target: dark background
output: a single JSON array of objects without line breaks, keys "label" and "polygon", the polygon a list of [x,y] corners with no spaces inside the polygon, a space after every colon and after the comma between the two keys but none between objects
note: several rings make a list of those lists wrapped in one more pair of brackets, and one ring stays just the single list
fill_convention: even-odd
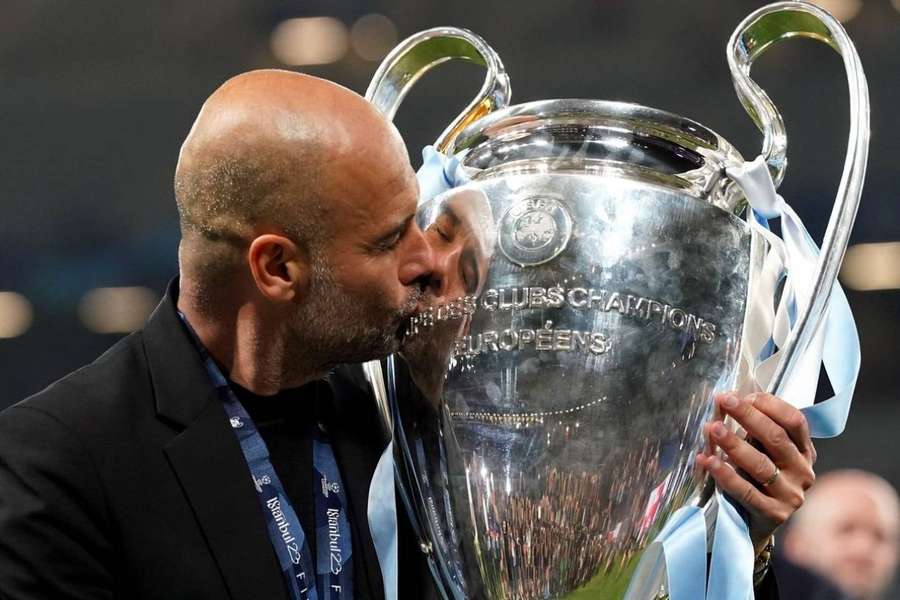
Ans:
[{"label": "dark background", "polygon": [[[731,140],[747,158],[757,154],[762,139],[734,96],[724,54],[727,37],[744,16],[764,3],[715,0],[605,0],[412,2],[405,0],[334,0],[279,2],[252,0],[109,2],[58,0],[5,2],[0,27],[0,286],[27,297],[34,311],[32,328],[19,337],[0,340],[0,408],[21,399],[97,356],[121,334],[91,334],[78,317],[77,306],[85,292],[100,286],[145,286],[158,295],[176,271],[177,219],[171,184],[178,150],[202,101],[227,77],[254,68],[283,67],[270,50],[270,33],[285,18],[328,15],[350,26],[362,15],[378,12],[394,21],[399,38],[438,24],[468,27],[483,36],[500,54],[511,77],[514,102],[561,97],[584,97],[632,101],[675,112],[702,122]],[[842,166],[849,120],[846,84],[840,59],[825,46],[803,39],[775,47],[753,70],[784,114],[788,128],[790,165],[781,191],[802,216],[814,237],[821,239]],[[819,471],[851,466],[874,470],[900,485],[898,440],[900,381],[900,290],[849,292],[862,340],[863,365],[847,432],[838,439],[819,442]],[[859,13],[845,25],[858,46],[869,81],[872,103],[872,141],[867,182],[852,243],[899,241],[897,111],[900,107],[900,13],[889,0],[865,0]],[[432,141],[480,85],[482,73],[472,65],[450,64],[424,78],[396,119],[417,167],[420,147]],[[351,52],[333,65],[295,68],[337,81],[362,94],[377,65]]]}]

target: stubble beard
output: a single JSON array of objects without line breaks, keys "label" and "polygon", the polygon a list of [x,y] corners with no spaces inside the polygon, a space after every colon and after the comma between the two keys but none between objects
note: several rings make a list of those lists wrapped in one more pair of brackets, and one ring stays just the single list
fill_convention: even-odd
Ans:
[{"label": "stubble beard", "polygon": [[324,257],[316,256],[312,262],[309,299],[295,315],[288,326],[290,331],[288,352],[290,357],[295,357],[294,364],[305,364],[307,368],[323,374],[340,364],[355,363],[382,358],[398,350],[401,342],[401,329],[405,328],[408,317],[416,308],[421,294],[417,289],[411,290],[406,302],[398,309],[375,303],[364,304],[348,295],[337,283]]}]

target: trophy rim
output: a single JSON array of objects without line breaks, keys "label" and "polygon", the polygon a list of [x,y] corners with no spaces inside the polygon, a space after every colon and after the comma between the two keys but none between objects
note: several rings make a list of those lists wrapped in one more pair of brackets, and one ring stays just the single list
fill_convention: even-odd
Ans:
[{"label": "trophy rim", "polygon": [[618,119],[625,121],[652,123],[683,132],[687,136],[696,138],[698,146],[736,157],[742,162],[743,158],[733,145],[727,139],[708,127],[693,119],[668,111],[630,102],[596,99],[574,98],[537,100],[513,105],[488,113],[462,130],[453,143],[453,147],[456,152],[464,150],[476,143],[484,129],[491,127],[503,127],[502,121],[518,117],[533,117],[540,120],[563,117],[602,120]]},{"label": "trophy rim", "polygon": [[[473,164],[478,150],[495,142],[506,140],[516,140],[542,126],[575,124],[600,130],[624,132],[638,137],[660,139],[701,157],[704,164],[694,169],[666,175],[667,180],[680,182],[673,186],[734,214],[739,214],[745,206],[743,195],[730,184],[724,169],[742,164],[744,159],[736,148],[722,136],[698,122],[674,113],[634,103],[605,100],[573,98],[542,100],[513,105],[487,114],[466,127],[453,141],[450,151],[461,156],[463,166],[481,169]],[[616,163],[629,171],[627,163]]]}]

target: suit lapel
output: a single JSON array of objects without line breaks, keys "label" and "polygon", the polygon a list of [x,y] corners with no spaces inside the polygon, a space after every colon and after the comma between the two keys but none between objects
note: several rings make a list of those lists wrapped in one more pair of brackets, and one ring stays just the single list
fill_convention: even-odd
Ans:
[{"label": "suit lapel", "polygon": [[194,513],[233,600],[288,599],[278,562],[268,536],[265,520],[251,480],[251,476],[237,440],[232,431],[218,394],[209,379],[200,357],[176,312],[177,280],[170,285],[165,298],[150,318],[143,332],[144,343],[155,395],[158,417],[183,430],[165,446],[164,451]]},{"label": "suit lapel", "polygon": [[258,499],[251,482],[251,475],[221,405],[215,399],[209,402],[196,421],[166,446],[165,452],[192,507],[195,515],[234,600],[287,599],[285,587],[277,560],[270,541]]}]

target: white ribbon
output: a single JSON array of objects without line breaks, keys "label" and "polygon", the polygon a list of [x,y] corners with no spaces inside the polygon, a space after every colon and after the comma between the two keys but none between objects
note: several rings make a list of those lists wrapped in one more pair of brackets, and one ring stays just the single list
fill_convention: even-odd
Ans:
[{"label": "white ribbon", "polygon": [[[768,168],[762,156],[739,167],[726,169],[727,174],[741,187],[752,209],[749,223],[752,231],[771,245],[762,269],[753,285],[748,304],[751,315],[743,336],[744,354],[749,358],[751,382],[758,390],[767,390],[782,351],[771,348],[782,348],[795,325],[796,317],[810,304],[819,262],[819,250],[796,213],[776,191]],[[832,437],[841,433],[845,426],[860,364],[860,352],[857,330],[845,295],[839,284],[835,281],[823,319],[794,369],[787,377],[782,395],[787,401],[804,411],[813,437]],[[835,395],[827,400],[814,405],[819,376],[823,362]],[[778,237],[768,229],[767,220],[780,216],[782,237]],[[777,288],[783,280],[783,289],[777,309],[773,307]]]}]

